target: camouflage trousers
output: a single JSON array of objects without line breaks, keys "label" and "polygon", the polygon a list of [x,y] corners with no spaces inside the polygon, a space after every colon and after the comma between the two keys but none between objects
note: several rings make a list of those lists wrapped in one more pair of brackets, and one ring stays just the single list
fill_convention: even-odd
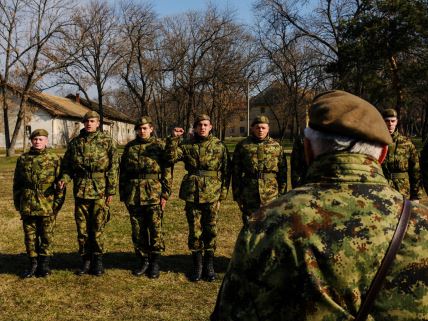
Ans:
[{"label": "camouflage trousers", "polygon": [[55,216],[31,216],[23,215],[22,218],[24,234],[24,239],[27,253],[29,257],[46,256],[52,256],[53,231],[55,224]]},{"label": "camouflage trousers", "polygon": [[410,195],[410,182],[408,178],[394,178],[388,180],[391,187],[395,189],[401,194],[405,196],[407,198],[412,198],[413,195]]},{"label": "camouflage trousers", "polygon": [[75,218],[77,230],[77,236],[79,248],[79,254],[83,256],[92,254],[99,255],[104,253],[103,240],[103,232],[107,223],[110,218],[109,208],[106,204],[104,198],[98,199],[87,199],[75,198]]},{"label": "camouflage trousers", "polygon": [[128,205],[127,208],[130,215],[130,219],[132,230],[132,239],[135,251],[138,257],[142,257],[151,252],[163,252],[165,248],[162,232],[162,228],[163,210],[159,204],[153,205],[144,205],[138,206]]},{"label": "camouflage trousers", "polygon": [[219,202],[198,204],[190,202],[186,202],[185,210],[189,228],[188,243],[189,249],[193,251],[204,250],[215,251],[216,247],[217,227],[217,223],[219,208]]},{"label": "camouflage trousers", "polygon": [[262,206],[260,203],[256,204],[250,204],[253,206],[250,206],[244,203],[245,204],[243,204],[239,206],[241,210],[242,216],[242,220],[244,225],[246,226],[248,225],[249,217],[250,217],[252,213],[256,212]]}]

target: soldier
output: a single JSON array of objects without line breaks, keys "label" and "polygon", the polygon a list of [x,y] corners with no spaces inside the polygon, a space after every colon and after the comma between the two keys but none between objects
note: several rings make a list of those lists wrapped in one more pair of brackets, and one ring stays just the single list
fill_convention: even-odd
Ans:
[{"label": "soldier", "polygon": [[291,178],[291,185],[293,189],[303,184],[306,173],[308,169],[305,159],[304,152],[304,135],[300,135],[294,139],[290,160]]},{"label": "soldier", "polygon": [[170,171],[165,162],[165,143],[161,140],[151,136],[154,129],[150,117],[145,116],[138,120],[135,126],[137,137],[126,145],[121,159],[119,188],[121,201],[125,202],[130,215],[132,230],[132,236],[135,252],[140,262],[139,266],[132,272],[136,276],[142,276],[148,268],[148,277],[153,278],[159,278],[159,259],[165,248],[162,232],[162,223],[163,213],[167,200],[171,193]]},{"label": "soldier", "polygon": [[50,272],[49,264],[52,253],[53,231],[57,214],[63,204],[65,196],[65,190],[59,190],[56,183],[60,173],[60,157],[47,149],[48,139],[48,132],[43,129],[36,129],[31,133],[30,138],[32,146],[29,152],[25,153],[18,158],[14,174],[13,188],[14,204],[16,210],[20,212],[24,230],[26,251],[30,259],[31,264],[29,269],[23,273],[22,277],[27,278],[34,276],[46,277]]},{"label": "soldier", "polygon": [[[404,197],[390,186],[384,176],[380,164],[385,157],[387,146],[392,140],[381,115],[376,108],[361,98],[342,91],[329,91],[315,97],[311,107],[309,128],[305,129],[305,153],[310,164],[304,184],[264,207],[250,217],[249,226],[242,229],[238,237],[234,252],[217,299],[217,304],[210,320],[233,321],[271,320],[294,321],[327,320],[331,321],[354,320],[388,248],[404,206]],[[408,321],[413,320],[428,320],[427,280],[428,266],[428,208],[415,202],[406,202],[410,209],[411,219],[395,260],[389,270],[369,316],[370,320]]]},{"label": "soldier", "polygon": [[94,111],[88,111],[83,118],[84,127],[79,135],[70,141],[63,160],[60,188],[73,179],[73,189],[75,201],[75,215],[79,252],[83,260],[82,268],[75,272],[79,276],[90,272],[99,277],[104,273],[102,258],[104,251],[102,238],[104,229],[110,218],[109,206],[116,191],[118,179],[118,156],[115,142],[106,134],[98,130],[100,125],[99,114]]},{"label": "soldier", "polygon": [[388,148],[388,153],[385,161],[382,165],[384,173],[390,184],[394,188],[404,195],[412,200],[419,200],[422,196],[420,177],[420,167],[418,153],[415,146],[408,137],[401,135],[398,131],[397,126],[398,122],[397,113],[394,109],[386,109],[383,113],[383,117],[389,132],[392,136],[393,142]]},{"label": "soldier", "polygon": [[[176,126],[173,131],[173,137],[168,138],[166,151],[169,159],[172,163],[182,160],[188,173],[184,176],[178,196],[186,202],[185,210],[189,228],[188,245],[193,257],[193,270],[190,277],[191,281],[197,282],[203,277],[208,281],[213,281],[216,277],[213,265],[214,252],[216,248],[217,225],[217,219],[221,201],[226,198],[230,179],[230,162],[227,150],[222,142],[211,134],[212,127],[209,115],[202,114],[197,116],[194,123],[194,135],[190,138],[180,142],[185,130]],[[202,251],[204,251],[204,258],[202,264]]]},{"label": "soldier", "polygon": [[259,209],[261,205],[264,205],[278,197],[278,195],[285,193],[287,188],[287,164],[284,150],[281,145],[269,136],[269,119],[265,116],[257,116],[253,121],[251,125],[251,135],[237,144],[233,153],[232,170],[232,186],[234,199],[238,204],[241,210],[244,224],[246,225],[249,215],[253,212]]}]

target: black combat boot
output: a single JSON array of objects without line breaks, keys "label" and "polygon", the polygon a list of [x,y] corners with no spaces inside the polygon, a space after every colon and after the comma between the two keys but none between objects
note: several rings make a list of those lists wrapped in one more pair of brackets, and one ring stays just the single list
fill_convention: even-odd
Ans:
[{"label": "black combat boot", "polygon": [[49,265],[50,261],[50,257],[48,256],[39,256],[39,260],[37,272],[36,276],[39,277],[45,277],[49,275],[50,273],[50,267]]},{"label": "black combat boot", "polygon": [[37,270],[38,262],[36,257],[31,257],[30,260],[30,266],[28,270],[24,271],[25,272],[21,275],[22,277],[23,278],[30,278],[34,276]]},{"label": "black combat boot", "polygon": [[193,264],[193,268],[192,273],[190,276],[190,281],[195,282],[197,282],[201,280],[202,274],[202,252],[200,251],[192,251]]},{"label": "black combat boot", "polygon": [[148,276],[149,278],[154,279],[159,278],[160,272],[159,263],[161,255],[159,252],[152,252],[150,255],[150,263],[149,267]]},{"label": "black combat boot", "polygon": [[215,280],[216,279],[216,275],[214,269],[213,263],[214,255],[214,251],[205,251],[203,266],[203,276],[205,280],[211,282]]},{"label": "black combat boot", "polygon": [[100,275],[104,274],[104,270],[102,258],[102,255],[98,254],[100,255],[94,255],[93,258],[93,267],[92,274],[96,276],[102,276]]},{"label": "black combat boot", "polygon": [[133,270],[132,274],[135,276],[140,276],[144,274],[149,266],[149,261],[147,256],[144,256],[139,258],[139,261],[140,259],[139,266],[135,269]]},{"label": "black combat boot", "polygon": [[91,264],[90,255],[86,254],[87,255],[83,255],[82,258],[83,260],[82,265],[80,269],[76,270],[75,274],[79,276],[86,274],[89,274],[91,266]]}]

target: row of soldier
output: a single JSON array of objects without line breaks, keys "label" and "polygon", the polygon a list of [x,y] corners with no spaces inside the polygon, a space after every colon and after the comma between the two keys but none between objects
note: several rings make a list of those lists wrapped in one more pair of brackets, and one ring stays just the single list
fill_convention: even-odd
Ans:
[{"label": "row of soldier", "polygon": [[[159,265],[160,255],[165,249],[161,228],[164,208],[171,193],[171,165],[178,161],[184,161],[187,173],[183,179],[179,195],[186,203],[185,210],[189,227],[188,246],[192,253],[193,269],[190,277],[194,282],[204,278],[211,281],[215,279],[213,260],[216,247],[217,221],[220,202],[226,198],[231,173],[233,197],[241,209],[243,222],[247,225],[250,214],[287,191],[287,164],[284,149],[269,136],[269,119],[265,116],[256,117],[251,125],[252,135],[237,144],[231,163],[225,145],[211,134],[211,121],[207,115],[200,115],[195,118],[193,138],[183,139],[184,129],[175,127],[172,135],[166,141],[152,137],[154,129],[149,117],[140,118],[135,127],[137,138],[126,145],[120,163],[114,141],[107,135],[99,131],[99,115],[95,112],[88,112],[83,119],[84,127],[79,135],[70,142],[61,165],[60,157],[46,149],[48,133],[44,130],[35,130],[30,137],[33,148],[18,159],[14,179],[14,203],[22,218],[27,253],[30,258],[30,268],[23,273],[24,277],[45,276],[50,273],[49,262],[52,252],[52,236],[56,216],[64,201],[66,184],[74,180],[75,214],[79,252],[82,258],[82,267],[75,273],[79,275],[90,273],[97,275],[103,274],[102,256],[104,252],[102,237],[103,231],[109,219],[109,206],[119,184],[120,200],[124,202],[130,215],[133,242],[138,264],[132,274],[139,276],[146,273],[151,278],[159,278]],[[389,108],[383,114],[385,122],[393,140],[383,166],[384,172],[392,186],[411,199],[418,200],[421,196],[418,154],[414,145],[397,131],[397,113]],[[296,140],[291,159],[293,187],[301,185],[307,169],[303,155],[303,140]],[[428,157],[422,157],[423,164],[428,165]]]}]

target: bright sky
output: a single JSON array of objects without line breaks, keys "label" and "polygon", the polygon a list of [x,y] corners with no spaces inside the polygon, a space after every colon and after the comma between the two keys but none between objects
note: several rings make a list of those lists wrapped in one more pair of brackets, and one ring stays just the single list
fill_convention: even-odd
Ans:
[{"label": "bright sky", "polygon": [[[153,0],[152,2],[155,12],[161,16],[166,16],[179,14],[185,12],[189,10],[204,10],[207,6],[210,0]],[[250,24],[253,18],[251,10],[254,0],[214,0],[210,1],[221,9],[228,8],[235,12],[236,17],[239,22],[247,24]]]}]

